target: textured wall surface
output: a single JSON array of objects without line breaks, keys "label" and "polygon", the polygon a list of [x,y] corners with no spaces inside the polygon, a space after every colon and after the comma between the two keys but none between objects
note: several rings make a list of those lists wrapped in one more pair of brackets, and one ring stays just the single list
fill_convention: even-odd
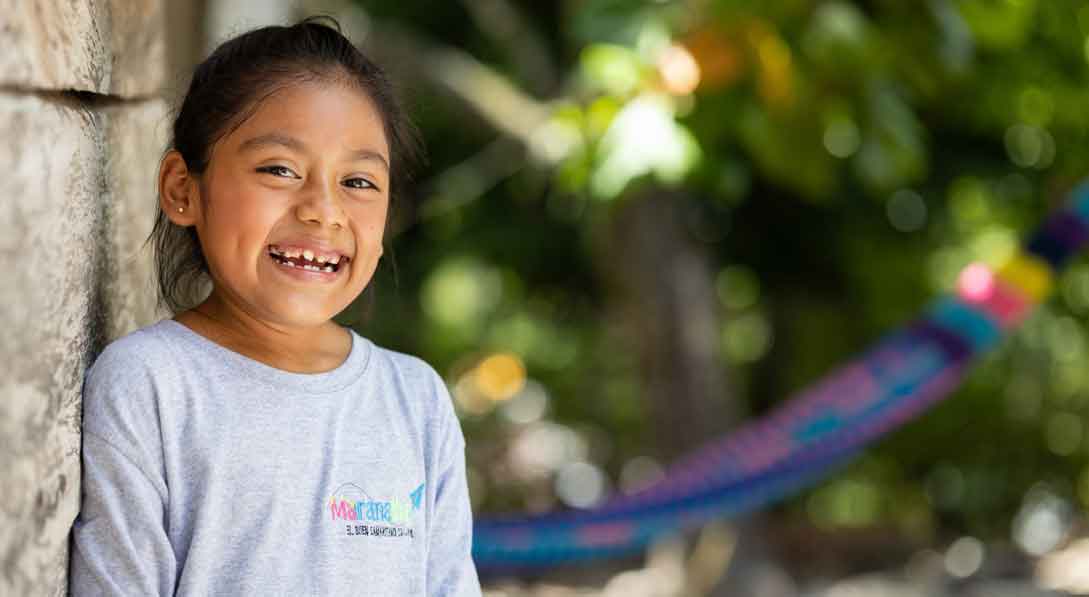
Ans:
[{"label": "textured wall surface", "polygon": [[0,55],[0,84],[26,89],[52,90],[69,89],[128,98],[157,94],[163,83],[165,57],[163,11],[160,0],[0,0],[0,47],[5,49]]},{"label": "textured wall surface", "polygon": [[165,104],[158,96],[165,68],[160,2],[149,0],[80,1],[46,0],[0,0],[0,161],[7,171],[0,178],[0,225],[6,233],[0,236],[0,324],[6,332],[0,336],[0,595],[65,595],[69,533],[80,504],[80,393],[83,371],[106,341],[156,319],[150,283],[150,254],[139,250],[155,214],[155,173],[167,126]]},{"label": "textured wall surface", "polygon": [[144,246],[158,209],[156,183],[159,159],[167,143],[170,123],[166,105],[162,100],[149,100],[143,102],[112,106],[101,111],[105,121],[107,192],[108,201],[101,207],[105,218],[104,294],[105,302],[103,311],[105,339],[111,340],[137,328],[155,321],[166,315],[155,310],[155,290],[150,245]]}]

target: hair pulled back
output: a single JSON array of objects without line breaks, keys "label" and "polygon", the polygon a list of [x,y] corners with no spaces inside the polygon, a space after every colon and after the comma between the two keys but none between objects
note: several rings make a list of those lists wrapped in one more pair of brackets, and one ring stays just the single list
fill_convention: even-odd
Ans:
[{"label": "hair pulled back", "polygon": [[[241,34],[222,43],[196,68],[174,121],[168,150],[177,150],[183,158],[190,173],[198,177],[206,171],[216,143],[244,123],[257,109],[263,100],[279,90],[294,84],[317,81],[354,87],[369,97],[382,120],[390,155],[390,215],[393,210],[395,197],[402,193],[422,157],[421,138],[397,100],[393,86],[384,71],[367,57],[342,34],[339,23],[331,17],[309,17],[291,26],[267,26]],[[176,312],[195,306],[201,286],[209,280],[209,270],[194,227],[177,226],[159,209],[152,231],[147,239],[153,246],[159,305]]]}]

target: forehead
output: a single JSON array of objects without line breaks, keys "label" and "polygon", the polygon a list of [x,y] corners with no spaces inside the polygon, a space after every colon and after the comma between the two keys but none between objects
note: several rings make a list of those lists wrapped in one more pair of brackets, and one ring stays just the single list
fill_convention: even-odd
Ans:
[{"label": "forehead", "polygon": [[335,83],[306,82],[289,85],[276,91],[259,102],[252,114],[224,140],[225,144],[236,149],[248,139],[259,135],[280,134],[301,139],[310,147],[327,151],[352,150],[369,150],[388,157],[389,151],[382,118],[371,99],[363,91],[347,85]]}]

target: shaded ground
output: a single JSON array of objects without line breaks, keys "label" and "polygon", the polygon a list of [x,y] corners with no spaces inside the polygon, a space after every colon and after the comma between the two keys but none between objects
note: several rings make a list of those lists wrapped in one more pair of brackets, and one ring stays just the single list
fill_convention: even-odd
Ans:
[{"label": "shaded ground", "polygon": [[[769,549],[775,563],[765,562],[745,571],[745,597],[1036,597],[1089,594],[1089,540],[1072,541],[1037,560],[1010,545],[995,543],[985,545],[973,539],[953,541],[944,546],[920,545],[884,528],[841,532],[820,532],[810,528],[778,527],[769,532]],[[664,541],[652,547],[642,561],[608,562],[592,567],[575,567],[547,572],[534,579],[488,579],[485,583],[487,597],[684,597],[702,595],[725,597],[732,594],[723,588],[722,575],[734,553],[734,538],[728,526],[710,526],[694,537]]]}]

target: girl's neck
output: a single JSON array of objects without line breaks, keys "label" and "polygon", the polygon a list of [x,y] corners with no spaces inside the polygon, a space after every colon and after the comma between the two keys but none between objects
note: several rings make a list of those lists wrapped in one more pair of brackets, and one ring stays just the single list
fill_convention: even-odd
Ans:
[{"label": "girl's neck", "polygon": [[213,292],[211,296],[195,308],[176,314],[174,320],[211,341],[250,358],[279,369],[295,373],[320,373],[333,370],[346,361],[352,346],[352,339],[349,331],[332,321],[313,327],[290,327],[271,324],[258,319],[231,305]]}]

